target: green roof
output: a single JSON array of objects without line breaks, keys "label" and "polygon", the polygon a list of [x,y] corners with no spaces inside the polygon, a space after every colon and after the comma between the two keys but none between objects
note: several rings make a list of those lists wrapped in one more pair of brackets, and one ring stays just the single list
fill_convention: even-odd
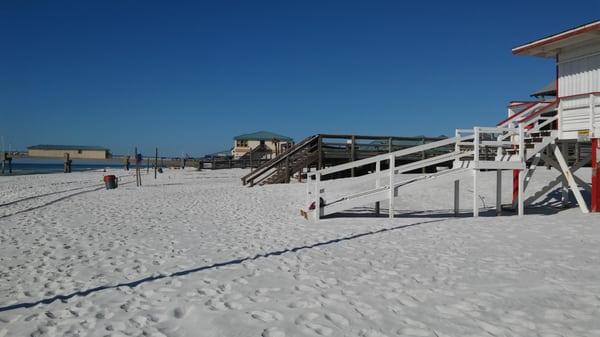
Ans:
[{"label": "green roof", "polygon": [[289,137],[267,131],[260,131],[255,133],[245,134],[234,137],[234,140],[258,140],[269,141],[275,139],[275,140],[284,141],[292,141],[293,139]]},{"label": "green roof", "polygon": [[104,147],[98,146],[75,145],[54,145],[43,144],[39,145],[30,146],[26,149],[33,150],[89,150],[104,151],[108,151],[109,149]]}]

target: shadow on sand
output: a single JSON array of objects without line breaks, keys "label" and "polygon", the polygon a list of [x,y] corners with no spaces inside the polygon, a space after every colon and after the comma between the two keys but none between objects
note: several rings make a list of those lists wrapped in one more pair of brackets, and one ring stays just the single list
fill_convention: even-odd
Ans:
[{"label": "shadow on sand", "polygon": [[[553,215],[572,207],[577,207],[574,196],[570,190],[567,205],[563,206],[561,201],[562,193],[562,189],[558,188],[549,193],[541,200],[526,207],[525,213],[529,215],[533,214],[538,215]],[[400,210],[395,211],[395,218],[465,218],[472,217],[472,211],[467,209],[461,209],[459,214],[455,215],[453,210],[426,210],[422,211]],[[351,210],[324,216],[321,219],[350,218],[388,218],[387,210],[382,209],[379,215],[375,213],[375,207],[358,207]],[[498,216],[495,208],[486,207],[488,208],[480,208],[479,217],[494,217]],[[517,211],[509,205],[503,205],[501,216],[518,216]],[[582,189],[581,194],[585,201],[589,205],[591,198],[589,191]]]},{"label": "shadow on sand", "polygon": [[180,271],[168,274],[164,274],[152,276],[133,281],[110,285],[99,286],[85,290],[76,291],[68,294],[58,295],[33,302],[26,302],[0,307],[0,312],[33,307],[43,304],[49,304],[58,300],[65,301],[77,296],[84,296],[104,290],[122,287],[128,287],[132,288],[141,284],[167,278],[180,276],[227,266],[236,265],[249,261],[276,256],[291,252],[296,252],[321,247],[352,240],[364,237],[426,224],[439,222],[443,219],[435,220],[423,221],[415,223],[384,228],[378,230],[370,231],[307,245],[259,254],[252,257],[241,258],[199,267]]}]

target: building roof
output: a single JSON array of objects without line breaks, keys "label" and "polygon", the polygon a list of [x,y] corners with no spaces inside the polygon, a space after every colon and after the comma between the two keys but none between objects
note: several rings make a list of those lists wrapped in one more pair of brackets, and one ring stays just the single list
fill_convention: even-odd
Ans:
[{"label": "building roof", "polygon": [[233,150],[225,150],[221,151],[209,154],[206,154],[205,157],[211,157],[209,158],[216,157],[228,157],[232,155],[231,152]]},{"label": "building roof", "polygon": [[108,151],[109,149],[104,147],[98,146],[75,145],[54,145],[43,144],[39,145],[30,146],[26,149],[33,150],[89,150],[104,151]]},{"label": "building roof", "polygon": [[258,131],[258,132],[247,134],[245,134],[234,137],[234,140],[259,140],[269,141],[275,139],[275,140],[284,141],[292,141],[293,139],[289,137],[267,131]]},{"label": "building roof", "polygon": [[551,81],[543,87],[537,90],[530,95],[530,96],[534,97],[555,96],[556,96],[556,81]]},{"label": "building roof", "polygon": [[600,20],[596,20],[596,21],[586,24],[558,33],[530,42],[516,47],[512,49],[512,53],[516,55],[528,55],[549,58],[553,58],[559,53],[561,49],[572,47],[576,47],[588,43],[593,39],[600,40]]}]

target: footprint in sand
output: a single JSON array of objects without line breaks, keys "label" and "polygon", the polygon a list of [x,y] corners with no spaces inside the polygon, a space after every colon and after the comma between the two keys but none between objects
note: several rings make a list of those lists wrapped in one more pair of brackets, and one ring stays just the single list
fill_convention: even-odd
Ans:
[{"label": "footprint in sand", "polygon": [[284,332],[278,328],[276,327],[271,327],[273,328],[268,328],[263,331],[262,336],[263,337],[284,337],[286,336]]},{"label": "footprint in sand", "polygon": [[358,336],[361,337],[386,337],[388,336],[376,330],[370,329],[363,329],[359,331]]},{"label": "footprint in sand", "polygon": [[305,324],[305,327],[311,330],[315,333],[322,336],[329,336],[331,335],[333,331],[332,329],[322,325],[310,322]]},{"label": "footprint in sand", "polygon": [[339,327],[347,326],[349,325],[349,321],[344,316],[334,313],[327,313],[324,315],[326,319],[330,321],[334,324]]},{"label": "footprint in sand", "polygon": [[398,330],[397,333],[398,335],[407,336],[421,337],[425,337],[430,336],[430,332],[426,330],[417,328],[416,328],[409,327]]},{"label": "footprint in sand", "polygon": [[250,316],[255,319],[264,322],[270,322],[283,319],[283,316],[279,313],[275,311],[272,311],[267,310],[263,311],[255,311],[249,312]]}]

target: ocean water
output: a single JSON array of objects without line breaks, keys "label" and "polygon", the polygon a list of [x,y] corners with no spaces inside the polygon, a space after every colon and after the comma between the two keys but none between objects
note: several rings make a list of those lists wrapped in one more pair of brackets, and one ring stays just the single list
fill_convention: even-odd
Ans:
[{"label": "ocean water", "polygon": [[[12,163],[12,175],[36,174],[63,173],[63,161],[51,161],[47,160],[43,161],[39,161],[28,159],[23,159],[21,160],[14,160]],[[75,172],[79,171],[100,170],[107,168],[122,168],[125,166],[121,163],[113,162],[91,162],[81,161],[79,162],[74,160],[72,163],[72,171]],[[8,170],[8,166],[6,163],[4,175],[9,175]]]}]

